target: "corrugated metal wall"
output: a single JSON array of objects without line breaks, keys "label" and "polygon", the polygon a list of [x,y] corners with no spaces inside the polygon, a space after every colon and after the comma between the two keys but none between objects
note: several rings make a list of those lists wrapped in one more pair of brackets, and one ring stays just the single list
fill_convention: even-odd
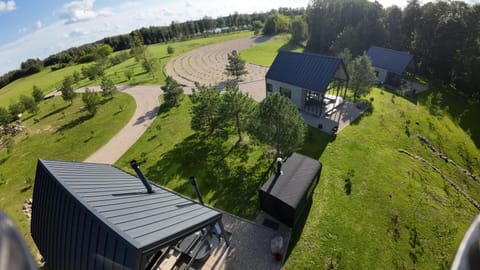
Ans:
[{"label": "corrugated metal wall", "polygon": [[88,211],[50,174],[43,164],[39,161],[35,180],[32,211],[31,230],[32,237],[51,270],[60,269],[113,269],[138,269],[141,255],[138,250],[126,242],[113,231],[105,225]]}]

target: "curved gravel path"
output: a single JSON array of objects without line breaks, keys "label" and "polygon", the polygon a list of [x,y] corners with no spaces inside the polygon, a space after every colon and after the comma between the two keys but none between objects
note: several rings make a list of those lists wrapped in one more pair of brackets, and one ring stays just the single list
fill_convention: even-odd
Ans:
[{"label": "curved gravel path", "polygon": [[[270,40],[270,37],[247,37],[214,44],[195,49],[184,54],[180,55],[168,62],[165,68],[165,74],[172,77],[177,81],[184,86],[185,93],[190,93],[196,81],[203,84],[215,86],[219,89],[223,89],[225,82],[229,79],[225,72],[225,67],[227,64],[227,55],[233,50],[240,51],[263,42]],[[249,94],[253,98],[259,101],[265,97],[265,86],[264,77],[269,68],[247,63],[246,67],[248,74],[242,77],[242,81],[239,85],[241,91]]]},{"label": "curved gravel path", "polygon": [[[160,106],[159,97],[162,92],[159,86],[119,86],[119,90],[130,95],[135,99],[136,105],[136,109],[130,121],[107,143],[85,160],[85,162],[104,163],[113,164],[135,143],[152,123],[157,115]],[[101,91],[99,87],[89,87],[90,89],[94,89],[96,91]],[[79,93],[85,89],[78,89]]]},{"label": "curved gravel path", "polygon": [[[184,85],[184,90],[186,94],[190,94],[195,82],[215,86],[220,89],[228,79],[224,72],[225,67],[227,63],[227,54],[234,50],[240,51],[255,45],[269,40],[271,38],[261,37],[248,37],[224,42],[202,47],[183,54],[175,58],[168,63],[165,68],[165,73]],[[158,113],[160,105],[158,97],[163,93],[159,86],[119,86],[119,90],[129,94],[135,99],[136,105],[136,109],[133,116],[127,124],[107,143],[85,160],[85,162],[102,163],[113,164],[135,143],[152,123]],[[248,94],[253,98],[259,101],[265,97],[265,83],[264,78],[268,68],[247,63],[246,67],[250,74],[243,77],[243,81],[239,84],[240,90]],[[99,86],[88,88],[97,91],[101,91]],[[86,88],[80,88],[75,92],[84,92]]]}]

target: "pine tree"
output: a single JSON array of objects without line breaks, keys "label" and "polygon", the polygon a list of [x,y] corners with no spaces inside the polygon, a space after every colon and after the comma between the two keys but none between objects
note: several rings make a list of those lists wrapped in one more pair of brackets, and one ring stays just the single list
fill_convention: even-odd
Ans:
[{"label": "pine tree", "polygon": [[228,58],[228,63],[225,68],[226,72],[225,73],[226,75],[235,77],[235,80],[238,81],[240,80],[240,77],[248,73],[245,66],[245,61],[241,59],[240,58],[236,50],[234,50],[227,56]]}]

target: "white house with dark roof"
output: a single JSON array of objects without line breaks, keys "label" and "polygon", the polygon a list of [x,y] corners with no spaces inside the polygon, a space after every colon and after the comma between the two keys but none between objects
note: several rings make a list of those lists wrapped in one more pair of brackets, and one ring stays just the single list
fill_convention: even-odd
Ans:
[{"label": "white house with dark roof", "polygon": [[373,46],[372,45],[366,53],[372,62],[372,65],[375,70],[376,75],[379,82],[383,84],[388,84],[394,86],[400,86],[401,77],[407,69],[412,68],[413,62],[413,55],[407,52],[398,51],[391,49]]},{"label": "white house with dark roof", "polygon": [[266,75],[266,92],[267,96],[272,93],[278,92],[287,97],[301,110],[317,116],[321,116],[327,114],[342,102],[345,95],[349,77],[347,71],[343,62],[340,58],[316,54],[280,51],[276,57]]}]

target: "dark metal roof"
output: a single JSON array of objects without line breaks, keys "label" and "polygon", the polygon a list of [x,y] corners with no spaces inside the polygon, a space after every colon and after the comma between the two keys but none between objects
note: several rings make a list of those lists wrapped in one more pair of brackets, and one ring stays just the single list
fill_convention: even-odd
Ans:
[{"label": "dark metal roof", "polygon": [[348,75],[344,66],[343,62],[340,58],[308,53],[299,53],[283,51],[280,51],[273,62],[266,75],[266,78],[290,84],[314,91],[324,92],[329,84],[335,76],[339,68],[343,69],[348,80]]},{"label": "dark metal roof", "polygon": [[279,176],[276,174],[272,175],[266,183],[262,186],[261,190],[279,199],[291,207],[296,208],[301,201],[314,180],[318,175],[321,169],[321,165],[318,161],[306,156],[297,153],[293,153],[282,166],[282,170],[283,174]]},{"label": "dark metal roof", "polygon": [[143,250],[163,246],[174,240],[179,239],[221,219],[222,213],[153,184],[151,185],[155,193],[148,194],[142,182],[137,178],[111,165],[105,164],[86,163],[40,160],[47,170],[82,204],[94,215],[138,249]]},{"label": "dark metal roof", "polygon": [[402,74],[413,59],[413,55],[412,55],[407,52],[398,51],[386,48],[373,46],[369,48],[366,54],[368,55],[372,62],[372,66],[384,69],[397,74]]}]

